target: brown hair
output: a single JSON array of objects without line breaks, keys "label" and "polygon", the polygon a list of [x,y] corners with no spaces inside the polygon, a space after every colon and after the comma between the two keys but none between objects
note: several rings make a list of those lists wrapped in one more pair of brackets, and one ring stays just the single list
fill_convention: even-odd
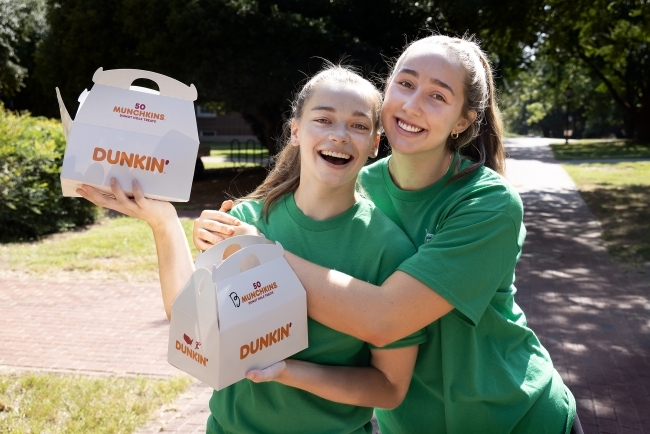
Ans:
[{"label": "brown hair", "polygon": [[284,148],[274,157],[274,166],[262,184],[257,187],[253,192],[237,200],[236,204],[247,200],[259,200],[264,201],[260,217],[265,216],[268,222],[269,212],[273,204],[284,195],[297,189],[300,183],[300,147],[290,145],[291,137],[291,121],[301,119],[306,104],[313,94],[316,85],[320,83],[333,82],[363,86],[367,87],[374,100],[373,115],[373,132],[381,133],[380,113],[382,100],[382,94],[371,82],[363,78],[350,66],[333,64],[328,62],[325,67],[308,81],[295,96],[291,106],[291,117],[284,122],[283,133],[278,144]]},{"label": "brown hair", "polygon": [[[504,174],[505,164],[505,153],[502,141],[503,125],[497,103],[492,67],[486,55],[472,36],[464,36],[460,38],[441,35],[433,35],[415,41],[408,46],[400,56],[393,67],[387,82],[387,86],[410,48],[416,45],[429,44],[443,45],[458,58],[466,72],[464,91],[465,99],[462,113],[468,120],[470,111],[475,111],[477,115],[476,120],[463,132],[455,139],[450,136],[447,140],[447,148],[473,161],[468,167],[454,175],[449,181],[458,179],[476,170],[484,165],[500,174]],[[454,169],[458,170],[460,160]]]}]

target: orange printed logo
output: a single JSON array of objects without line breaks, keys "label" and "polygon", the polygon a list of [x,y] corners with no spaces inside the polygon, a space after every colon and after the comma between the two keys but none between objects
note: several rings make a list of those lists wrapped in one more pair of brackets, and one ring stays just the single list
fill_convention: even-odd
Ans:
[{"label": "orange printed logo", "polygon": [[105,160],[110,164],[118,164],[122,166],[126,164],[129,167],[153,172],[157,171],[162,174],[164,170],[164,166],[169,164],[169,160],[163,159],[158,159],[154,157],[132,153],[128,154],[123,151],[113,151],[112,149],[106,150],[100,147],[96,147],[93,152],[92,160],[100,162]]},{"label": "orange printed logo", "polygon": [[258,338],[254,342],[252,341],[248,344],[242,345],[240,349],[240,360],[242,360],[250,354],[254,354],[263,349],[281,341],[285,338],[290,336],[290,328],[293,323],[289,323],[285,326],[281,327]]},{"label": "orange printed logo", "polygon": [[[196,351],[201,347],[201,343],[192,339],[186,334],[183,335],[184,340],[187,345],[183,344],[178,340],[176,340],[175,345],[176,350],[180,351],[192,359],[196,362],[204,366],[207,366],[208,359],[200,354]],[[194,342],[195,347],[193,350],[191,346]]]},{"label": "orange printed logo", "polygon": [[255,290],[242,296],[241,300],[245,303],[250,303],[257,300],[271,295],[273,290],[278,288],[277,283],[273,282],[263,287],[262,287],[260,282],[254,282],[253,286]]},{"label": "orange printed logo", "polygon": [[133,118],[137,118],[140,120],[150,120],[154,122],[158,120],[163,121],[165,120],[165,115],[162,113],[157,113],[144,110],[146,109],[145,104],[141,104],[137,103],[134,108],[130,108],[117,106],[114,106],[113,112],[119,113],[121,117]]}]

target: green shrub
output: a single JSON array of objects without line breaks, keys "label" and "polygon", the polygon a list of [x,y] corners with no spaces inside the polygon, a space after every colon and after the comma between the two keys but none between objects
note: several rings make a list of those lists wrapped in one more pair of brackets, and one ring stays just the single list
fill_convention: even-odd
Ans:
[{"label": "green shrub", "polygon": [[13,241],[35,239],[45,234],[67,230],[73,227],[93,223],[97,213],[97,207],[83,199],[66,198],[61,195],[60,174],[65,145],[65,140],[60,122],[43,118],[36,118],[26,114],[16,114],[7,110],[0,103],[0,241]]}]

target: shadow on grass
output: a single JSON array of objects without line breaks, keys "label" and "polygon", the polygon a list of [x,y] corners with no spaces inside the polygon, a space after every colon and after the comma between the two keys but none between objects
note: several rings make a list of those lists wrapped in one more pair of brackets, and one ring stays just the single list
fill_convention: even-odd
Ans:
[{"label": "shadow on grass", "polygon": [[603,238],[611,254],[624,263],[636,264],[645,261],[650,261],[650,200],[650,186],[645,185],[630,185],[613,187],[601,186],[581,189],[581,194],[590,209],[601,223],[603,230]]},{"label": "shadow on grass", "polygon": [[563,143],[550,144],[556,159],[561,160],[588,159],[605,159],[628,158],[650,158],[650,145],[645,145],[624,140],[610,140],[612,141],[589,142],[583,143],[579,142],[566,145]]}]

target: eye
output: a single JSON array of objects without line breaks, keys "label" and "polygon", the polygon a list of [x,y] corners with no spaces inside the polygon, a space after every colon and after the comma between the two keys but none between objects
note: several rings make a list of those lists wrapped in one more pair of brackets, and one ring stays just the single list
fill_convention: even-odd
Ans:
[{"label": "eye", "polygon": [[410,82],[407,80],[403,80],[401,81],[397,81],[397,85],[398,84],[403,87],[409,88],[413,88],[414,87],[411,82]]},{"label": "eye", "polygon": [[317,118],[313,120],[316,121],[314,122],[325,124],[329,123],[329,120],[326,118]]},{"label": "eye", "polygon": [[436,93],[431,95],[432,98],[443,102],[446,102],[446,100],[443,95]]},{"label": "eye", "polygon": [[365,131],[365,130],[369,130],[369,129],[366,125],[357,123],[352,125],[353,128]]}]

